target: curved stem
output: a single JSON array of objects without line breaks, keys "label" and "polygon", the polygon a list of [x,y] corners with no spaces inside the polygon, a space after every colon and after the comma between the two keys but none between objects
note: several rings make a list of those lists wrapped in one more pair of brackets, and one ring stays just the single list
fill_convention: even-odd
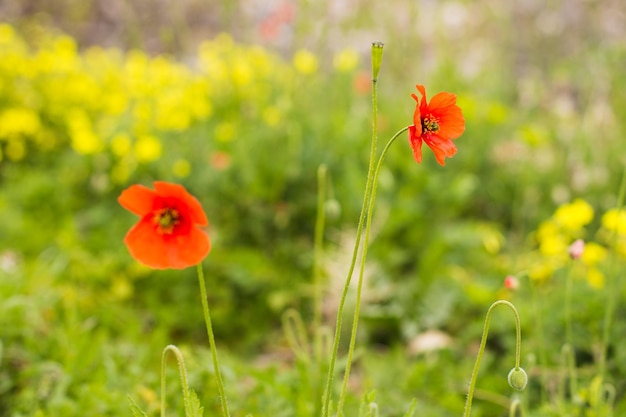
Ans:
[{"label": "curved stem", "polygon": [[514,305],[506,300],[498,300],[491,305],[486,315],[480,346],[476,361],[472,373],[463,417],[469,417],[474,393],[477,376],[481,360],[484,353],[488,334],[491,315],[495,307],[502,305],[507,306],[513,313],[515,318],[516,332],[516,343],[515,366],[516,370],[520,369],[521,336],[521,329],[519,315]]},{"label": "curved stem", "polygon": [[512,402],[509,409],[509,417],[516,417],[517,415],[517,410],[520,410],[520,413],[522,417],[525,415],[524,410],[522,407],[521,402],[517,399],[516,399],[512,401]]},{"label": "curved stem", "polygon": [[197,264],[197,268],[203,311],[211,351],[214,370],[217,382],[218,393],[219,393],[221,403],[222,413],[224,417],[229,417],[230,415],[220,370],[212,325],[208,303],[203,270],[201,264]]},{"label": "curved stem", "polygon": [[374,172],[371,195],[368,202],[366,211],[367,217],[362,255],[361,257],[355,307],[352,325],[351,335],[345,372],[339,401],[337,409],[337,416],[340,417],[345,399],[355,347],[358,327],[358,320],[360,312],[361,298],[365,265],[371,228],[371,223],[378,182],[378,176],[385,157],[390,147],[400,135],[408,130],[408,125],[395,133],[385,146],[380,156]]},{"label": "curved stem", "polygon": [[[330,406],[332,386],[334,376],[334,372],[338,351],[344,307],[357,259],[365,217],[368,205],[370,192],[372,187],[374,164],[377,147],[377,71],[373,67],[372,90],[372,112],[373,116],[372,125],[372,136],[367,177],[363,201],[358,223],[355,242],[351,262],[339,303],[336,322],[334,338],[327,379],[326,386],[323,397],[322,417],[328,417],[330,410]],[[374,58],[374,46],[372,52]]]},{"label": "curved stem", "polygon": [[165,417],[166,403],[166,388],[165,365],[166,356],[169,351],[173,352],[177,359],[185,407],[186,410],[190,401],[188,383],[186,369],[182,353],[180,351],[175,345],[169,345],[164,348],[162,355],[161,370],[161,417]]}]

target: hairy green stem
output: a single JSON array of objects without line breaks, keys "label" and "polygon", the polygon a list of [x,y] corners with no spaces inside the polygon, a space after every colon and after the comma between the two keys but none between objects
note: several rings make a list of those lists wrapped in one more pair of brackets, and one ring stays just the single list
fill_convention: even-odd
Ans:
[{"label": "hairy green stem", "polygon": [[485,349],[488,334],[491,315],[495,307],[502,305],[508,307],[512,312],[515,318],[516,332],[516,342],[515,365],[514,370],[520,370],[521,335],[521,329],[519,315],[514,305],[506,300],[498,300],[491,305],[487,312],[484,324],[480,346],[474,367],[472,373],[464,412],[463,416],[466,417],[470,416],[472,402],[479,368]]},{"label": "hairy green stem", "polygon": [[341,332],[341,328],[344,308],[352,277],[355,267],[360,245],[363,226],[365,220],[369,197],[372,186],[374,165],[377,147],[377,76],[380,65],[380,61],[382,54],[382,44],[372,44],[372,102],[373,106],[372,111],[373,115],[372,124],[372,136],[367,177],[363,201],[358,223],[355,242],[351,262],[339,303],[337,315],[333,345],[330,359],[325,391],[323,396],[322,417],[328,417],[330,412],[330,405],[332,388]]},{"label": "hairy green stem", "polygon": [[351,335],[345,372],[339,401],[337,409],[337,417],[341,416],[347,390],[347,386],[349,378],[355,348],[360,310],[365,264],[369,242],[369,238],[371,227],[371,223],[378,182],[378,177],[385,157],[390,147],[400,135],[408,130],[408,126],[395,133],[385,146],[380,156],[374,172],[374,175],[371,195],[369,199],[366,211],[367,215],[363,248],[360,263],[359,275],[356,296],[355,308],[352,325]]},{"label": "hairy green stem", "polygon": [[169,345],[164,348],[162,355],[161,370],[161,417],[165,417],[166,407],[166,378],[165,373],[166,357],[168,352],[173,352],[177,360],[178,365],[185,408],[186,410],[190,402],[189,391],[187,374],[183,356],[179,349],[174,345]]},{"label": "hairy green stem", "polygon": [[203,312],[211,351],[214,370],[217,382],[218,393],[220,398],[223,417],[229,417],[230,415],[226,396],[220,370],[216,347],[210,314],[203,271],[200,262],[197,266],[197,271],[198,275]]},{"label": "hairy green stem", "polygon": [[566,279],[565,300],[565,310],[566,318],[565,316],[566,328],[566,343],[569,349],[568,350],[566,360],[569,373],[569,385],[570,395],[573,399],[578,390],[577,385],[577,375],[576,371],[574,347],[573,341],[572,322],[571,301],[573,266],[571,263]]}]

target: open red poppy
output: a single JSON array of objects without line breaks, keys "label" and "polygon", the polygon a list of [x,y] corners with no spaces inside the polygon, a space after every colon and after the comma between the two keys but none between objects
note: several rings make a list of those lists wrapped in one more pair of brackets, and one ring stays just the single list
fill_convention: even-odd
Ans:
[{"label": "open red poppy", "polygon": [[124,242],[132,256],[140,262],[152,268],[161,269],[171,268],[176,269],[182,269],[200,263],[208,253],[210,249],[210,241],[207,233],[199,228],[208,225],[207,217],[199,201],[189,193],[183,186],[166,182],[158,181],[154,183],[154,191],[142,185],[133,185],[122,192],[117,201],[125,208],[142,218],[133,226],[124,238]]},{"label": "open red poppy", "polygon": [[432,97],[428,104],[424,85],[415,85],[421,95],[421,101],[415,93],[411,95],[417,102],[413,118],[414,125],[409,126],[409,142],[413,150],[415,160],[420,164],[422,159],[422,142],[424,142],[432,149],[439,164],[443,166],[446,157],[452,157],[457,151],[456,145],[451,141],[461,136],[465,129],[465,122],[461,108],[456,105],[456,95],[445,92],[441,92]]}]

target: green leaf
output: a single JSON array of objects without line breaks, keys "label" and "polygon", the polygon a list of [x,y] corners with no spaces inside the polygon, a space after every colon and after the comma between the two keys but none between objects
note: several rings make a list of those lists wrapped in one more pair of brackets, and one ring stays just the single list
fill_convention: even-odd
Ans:
[{"label": "green leaf", "polygon": [[189,397],[189,401],[185,403],[185,411],[186,417],[203,417],[203,408],[198,398],[196,393],[190,388],[188,392]]}]

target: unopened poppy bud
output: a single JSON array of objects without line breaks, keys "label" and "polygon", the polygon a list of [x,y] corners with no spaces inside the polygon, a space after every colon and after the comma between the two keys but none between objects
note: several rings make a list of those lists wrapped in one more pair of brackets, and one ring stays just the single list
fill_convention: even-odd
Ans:
[{"label": "unopened poppy bud", "polygon": [[520,367],[516,367],[511,370],[508,375],[508,382],[511,387],[521,392],[526,386],[528,381],[528,377],[524,369]]},{"label": "unopened poppy bud", "polygon": [[384,43],[380,42],[372,42],[372,78],[375,83],[377,81],[378,75],[382,61]]},{"label": "unopened poppy bud", "polygon": [[519,287],[519,282],[518,280],[515,276],[509,275],[505,277],[504,283],[504,287],[510,290],[514,291],[518,289]]},{"label": "unopened poppy bud", "polygon": [[582,239],[578,239],[572,243],[568,248],[568,252],[571,258],[575,260],[580,258],[582,255],[584,251],[585,247],[585,243]]}]

